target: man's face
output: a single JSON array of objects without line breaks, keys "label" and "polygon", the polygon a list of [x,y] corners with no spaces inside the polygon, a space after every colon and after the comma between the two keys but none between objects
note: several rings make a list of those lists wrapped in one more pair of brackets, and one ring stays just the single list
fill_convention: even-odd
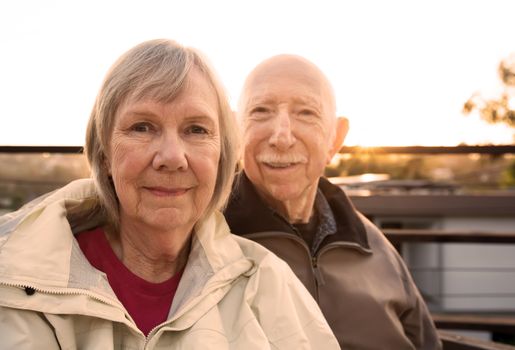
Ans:
[{"label": "man's face", "polygon": [[242,118],[244,134],[244,168],[247,175],[263,197],[271,202],[302,201],[316,192],[319,177],[323,175],[324,169],[332,156],[331,149],[335,123],[335,112],[331,91],[325,79],[319,71],[302,61],[290,58],[267,62],[255,70],[247,82],[240,105],[240,117]]}]

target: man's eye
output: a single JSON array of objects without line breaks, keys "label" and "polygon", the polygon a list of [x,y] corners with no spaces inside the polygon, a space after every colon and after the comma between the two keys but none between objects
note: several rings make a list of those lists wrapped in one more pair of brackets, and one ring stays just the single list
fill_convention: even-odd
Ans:
[{"label": "man's eye", "polygon": [[256,107],[251,110],[251,114],[264,113],[268,113],[271,111],[268,108],[261,106],[257,107]]},{"label": "man's eye", "polygon": [[259,121],[265,121],[272,117],[274,112],[271,108],[263,106],[257,106],[253,108],[251,108],[249,113],[248,115],[251,119]]},{"label": "man's eye", "polygon": [[131,131],[140,132],[142,133],[151,131],[151,125],[148,123],[136,123],[131,127]]},{"label": "man's eye", "polygon": [[316,114],[313,110],[307,109],[303,109],[299,111],[299,114],[303,116],[309,116],[316,115]]}]

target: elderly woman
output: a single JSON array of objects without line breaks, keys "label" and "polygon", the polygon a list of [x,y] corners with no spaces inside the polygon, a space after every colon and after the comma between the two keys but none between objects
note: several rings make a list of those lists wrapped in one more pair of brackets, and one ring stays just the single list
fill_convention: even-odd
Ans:
[{"label": "elderly woman", "polygon": [[237,157],[235,124],[224,93],[212,70],[196,51],[167,40],[155,40],[140,44],[123,55],[109,71],[99,93],[89,121],[86,140],[86,154],[92,170],[92,180],[78,180],[0,219],[0,349],[337,349],[338,345],[316,304],[285,263],[263,248],[247,240],[231,235],[223,217],[217,210],[224,204],[230,190]]}]

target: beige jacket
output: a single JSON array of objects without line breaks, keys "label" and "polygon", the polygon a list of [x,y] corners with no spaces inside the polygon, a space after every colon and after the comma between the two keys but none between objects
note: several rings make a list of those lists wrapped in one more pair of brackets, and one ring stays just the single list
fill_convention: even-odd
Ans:
[{"label": "beige jacket", "polygon": [[109,286],[105,275],[91,266],[80,250],[73,234],[99,225],[101,215],[91,215],[97,206],[97,198],[91,180],[79,180],[0,219],[0,349],[246,349],[339,349],[338,345],[316,303],[284,262],[257,244],[242,238],[231,235],[222,215],[216,213],[195,229],[191,252],[166,322],[154,328],[146,338],[138,328]]}]

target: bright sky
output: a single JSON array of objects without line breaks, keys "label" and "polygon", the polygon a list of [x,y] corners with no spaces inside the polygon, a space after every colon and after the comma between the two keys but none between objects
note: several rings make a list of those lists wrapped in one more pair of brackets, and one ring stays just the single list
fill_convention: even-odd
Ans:
[{"label": "bright sky", "polygon": [[0,2],[0,41],[2,45],[0,59],[0,145],[82,145],[88,116],[104,74],[118,56],[139,42],[155,38],[170,38],[203,51],[210,59],[225,85],[234,107],[245,76],[261,60],[279,53],[300,54],[316,63],[328,76],[334,85],[339,113],[350,118],[351,128],[346,145],[455,145],[459,143],[512,143],[515,130],[499,125],[487,125],[475,115],[466,117],[461,114],[462,104],[476,91],[494,94],[501,88],[497,74],[497,66],[500,60],[515,51],[515,1],[486,0],[482,1],[436,0],[429,1],[397,0],[358,1],[296,0],[205,0],[116,1],[100,0],[76,1],[19,0]]}]

